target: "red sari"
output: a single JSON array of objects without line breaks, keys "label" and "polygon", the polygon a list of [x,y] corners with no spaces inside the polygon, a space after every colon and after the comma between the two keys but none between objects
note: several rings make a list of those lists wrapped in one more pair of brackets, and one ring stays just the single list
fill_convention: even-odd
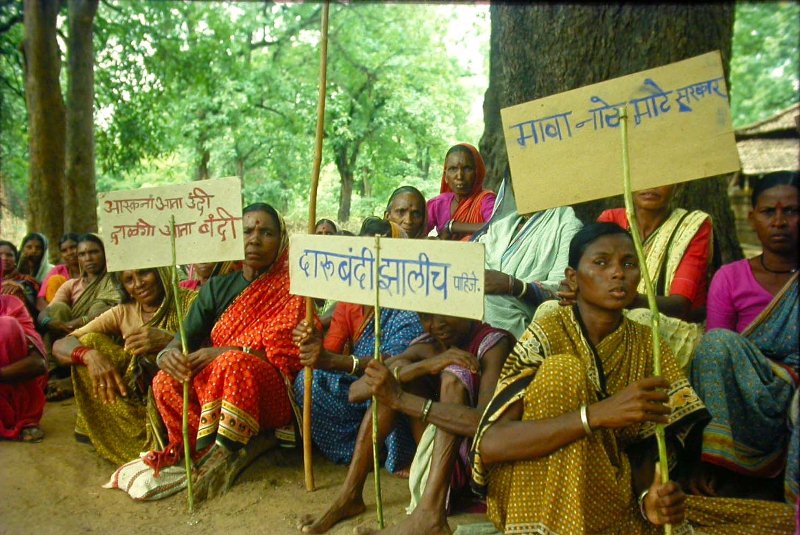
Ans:
[{"label": "red sari", "polygon": [[[0,384],[0,438],[9,439],[18,439],[23,428],[39,426],[45,402],[44,390],[47,380],[47,374],[14,384]],[[29,345],[33,346],[44,359],[45,350],[42,341],[24,304],[20,299],[9,295],[0,295],[0,367],[4,367],[29,356]]]},{"label": "red sari", "polygon": [[[272,429],[291,423],[292,408],[287,385],[302,367],[299,360],[299,350],[292,340],[292,330],[305,316],[304,298],[289,294],[288,252],[284,252],[271,269],[247,286],[219,317],[211,333],[212,347],[236,346],[255,350],[265,357],[245,353],[240,350],[229,350],[218,356],[191,380],[189,415],[189,432],[195,457],[206,448],[216,442],[231,450],[239,449],[263,428]],[[157,406],[168,432],[169,443],[163,452],[150,452],[144,461],[154,469],[175,464],[180,460],[183,450],[182,429],[182,384],[163,371],[157,374],[153,382],[153,391]]]}]

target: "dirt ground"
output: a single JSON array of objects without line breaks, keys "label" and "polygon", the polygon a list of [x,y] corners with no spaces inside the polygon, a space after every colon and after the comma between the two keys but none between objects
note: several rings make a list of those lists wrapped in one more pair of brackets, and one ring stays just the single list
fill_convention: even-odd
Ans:
[{"label": "dirt ground", "polygon": [[[304,489],[302,453],[283,450],[273,450],[264,454],[242,473],[230,491],[224,496],[196,505],[194,514],[189,515],[185,492],[157,502],[136,503],[121,491],[101,489],[116,467],[95,454],[90,446],[76,442],[73,437],[75,407],[73,399],[47,404],[41,425],[46,437],[42,443],[0,442],[0,534],[64,534],[105,533],[146,535],[167,533],[171,535],[217,533],[297,534],[296,523],[301,514],[322,512],[334,496],[345,475],[346,467],[330,463],[317,453],[314,460],[315,492],[309,493]],[[396,524],[403,518],[408,499],[407,481],[381,471],[382,491],[386,525]],[[374,488],[370,478],[365,489],[367,512],[332,529],[331,534],[352,533],[357,526],[376,527]],[[450,516],[450,526],[486,520],[481,514]]]}]

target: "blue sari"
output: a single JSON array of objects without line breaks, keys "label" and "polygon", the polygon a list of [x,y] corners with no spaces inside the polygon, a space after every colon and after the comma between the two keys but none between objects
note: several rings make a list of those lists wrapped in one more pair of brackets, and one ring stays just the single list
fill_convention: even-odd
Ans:
[{"label": "blue sari", "polygon": [[740,334],[724,329],[712,330],[705,335],[696,349],[691,374],[691,382],[713,417],[703,433],[702,460],[738,473],[759,477],[776,477],[786,468],[786,495],[791,500],[796,499],[797,487],[798,444],[796,438],[789,447],[790,430],[787,425],[787,412],[798,383],[798,295],[798,277],[796,274],[745,331]]},{"label": "blue sari", "polygon": [[[359,378],[345,373],[314,369],[313,374],[312,397],[312,418],[311,433],[313,441],[327,459],[339,464],[349,464],[352,458],[359,428],[371,402],[350,403],[348,397],[350,386]],[[381,312],[381,353],[385,355],[396,355],[403,352],[413,340],[423,332],[417,313],[383,308]],[[395,428],[387,437],[384,444],[385,468],[393,473],[409,466],[414,456],[416,446],[406,416],[398,415],[395,421]],[[364,328],[360,337],[354,342],[353,355],[360,358],[373,355],[375,340],[373,316]],[[298,404],[303,407],[304,374],[299,373],[294,383],[295,393]]]}]

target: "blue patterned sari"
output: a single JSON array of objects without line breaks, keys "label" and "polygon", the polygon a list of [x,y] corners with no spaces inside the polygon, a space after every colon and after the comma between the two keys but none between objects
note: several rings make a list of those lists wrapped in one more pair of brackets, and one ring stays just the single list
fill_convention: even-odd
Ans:
[{"label": "blue patterned sari", "polygon": [[[312,397],[312,440],[327,459],[340,464],[349,464],[352,458],[359,428],[366,412],[370,406],[370,400],[358,403],[350,403],[348,397],[350,386],[359,378],[345,373],[314,369],[313,374]],[[396,355],[403,352],[413,340],[423,332],[417,313],[383,308],[381,312],[381,353],[385,355]],[[414,456],[416,445],[405,416],[397,415],[394,429],[384,442],[385,468],[393,473],[409,466]],[[358,358],[370,356],[375,352],[374,316],[364,328],[360,337],[355,341],[352,354]],[[296,398],[300,406],[303,402],[304,374],[299,373],[294,383]]]},{"label": "blue patterned sari", "polygon": [[759,477],[776,477],[786,468],[787,499],[797,495],[797,440],[789,447],[790,430],[787,424],[787,411],[798,384],[798,287],[798,276],[794,275],[769,305],[742,334],[723,329],[712,330],[705,335],[698,346],[692,366],[691,382],[713,417],[703,433],[702,460],[738,473]]}]

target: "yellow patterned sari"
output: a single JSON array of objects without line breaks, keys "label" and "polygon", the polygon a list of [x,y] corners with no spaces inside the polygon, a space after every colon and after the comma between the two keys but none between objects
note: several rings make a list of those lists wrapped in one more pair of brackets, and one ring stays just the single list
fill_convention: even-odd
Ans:
[{"label": "yellow patterned sari", "polygon": [[[641,519],[632,487],[631,466],[627,454],[631,448],[640,447],[654,434],[654,424],[648,423],[617,430],[601,429],[544,457],[485,468],[479,452],[482,436],[513,403],[522,399],[524,404],[523,421],[556,417],[598,401],[605,391],[610,396],[634,382],[652,375],[651,334],[648,328],[626,319],[594,348],[583,334],[579,321],[572,308],[565,307],[529,325],[505,365],[493,398],[482,417],[473,447],[473,484],[479,490],[488,488],[488,515],[497,528],[506,533],[651,533],[659,530]],[[695,423],[707,419],[708,413],[674,360],[667,346],[662,344],[662,374],[671,385],[669,394],[672,411],[666,433],[681,442]]]}]

